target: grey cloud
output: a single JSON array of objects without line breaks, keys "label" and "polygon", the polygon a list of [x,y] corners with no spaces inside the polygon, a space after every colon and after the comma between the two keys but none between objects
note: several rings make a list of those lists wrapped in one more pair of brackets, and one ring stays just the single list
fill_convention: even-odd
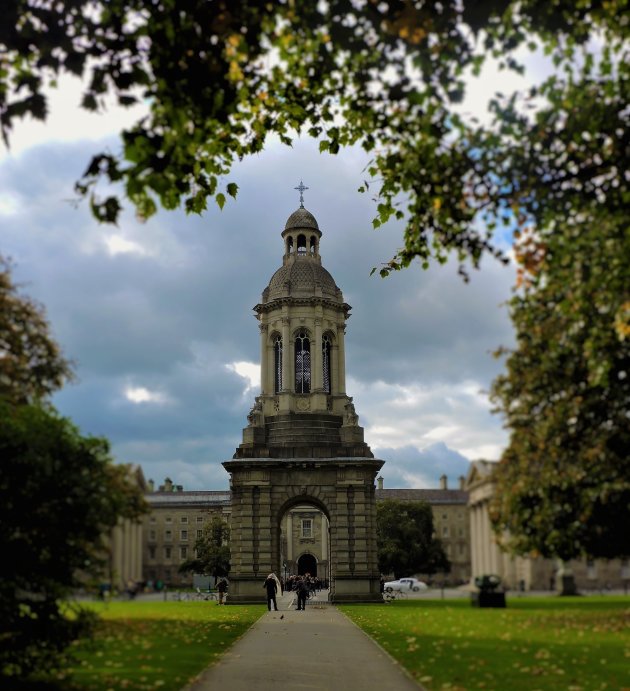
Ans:
[{"label": "grey cloud", "polygon": [[[450,449],[443,443],[435,443],[421,450],[412,446],[408,446],[394,449],[382,448],[375,449],[379,458],[386,461],[381,471],[384,481],[384,488],[409,487],[432,488],[439,488],[439,478],[443,475],[447,475],[448,487],[452,489],[459,489],[459,478],[467,474],[469,467],[469,460],[457,452]],[[410,482],[410,476],[421,479],[420,483]]]},{"label": "grey cloud", "polygon": [[[72,197],[72,184],[99,145],[81,143],[42,146],[0,163],[1,192],[25,203],[12,215],[0,216],[2,251],[17,260],[16,277],[26,284],[24,290],[45,303],[55,334],[67,355],[77,360],[80,382],[57,395],[55,403],[87,432],[109,436],[119,460],[141,462],[147,476],[182,473],[190,487],[225,487],[228,480],[218,462],[232,456],[255,393],[243,394],[247,383],[224,365],[239,360],[259,362],[259,335],[252,309],[282,259],[281,232],[287,217],[300,204],[293,188],[302,178],[308,187],[304,204],[316,217],[323,232],[322,259],[353,308],[347,335],[347,372],[358,384],[358,411],[367,426],[378,425],[381,416],[390,422],[388,395],[369,403],[374,383],[420,386],[436,391],[472,378],[486,388],[499,368],[487,351],[511,339],[509,320],[496,306],[509,295],[510,272],[490,262],[464,286],[453,265],[424,272],[416,266],[383,280],[369,270],[390,258],[402,241],[402,225],[393,223],[374,232],[370,225],[376,207],[368,195],[357,194],[366,157],[352,150],[335,157],[319,155],[313,143],[297,141],[293,150],[273,145],[267,151],[236,166],[230,178],[240,186],[238,201],[229,201],[222,213],[214,206],[202,217],[163,212],[143,225],[126,212],[118,229],[96,225],[85,207],[75,209],[64,200]],[[400,421],[407,425],[431,412],[427,432],[457,416],[470,435],[492,436],[498,424],[481,408],[473,417],[443,399],[408,410]],[[149,255],[127,254],[107,255],[104,239],[114,232],[149,249]],[[133,404],[122,397],[125,385],[140,386],[165,393],[169,402]]]}]

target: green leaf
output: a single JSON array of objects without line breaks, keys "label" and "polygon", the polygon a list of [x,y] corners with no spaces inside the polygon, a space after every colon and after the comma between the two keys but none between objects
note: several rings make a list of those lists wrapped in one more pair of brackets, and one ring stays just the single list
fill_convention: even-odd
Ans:
[{"label": "green leaf", "polygon": [[227,186],[227,190],[228,194],[234,198],[236,198],[238,190],[238,185],[235,183],[229,183]]},{"label": "green leaf", "polygon": [[220,209],[222,210],[224,206],[226,201],[226,196],[222,193],[218,193],[215,198],[216,201]]}]

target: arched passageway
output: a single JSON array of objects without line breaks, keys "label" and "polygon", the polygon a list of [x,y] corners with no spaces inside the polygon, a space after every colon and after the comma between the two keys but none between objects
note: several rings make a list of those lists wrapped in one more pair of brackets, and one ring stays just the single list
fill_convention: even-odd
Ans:
[{"label": "arched passageway", "polygon": [[314,557],[317,577],[330,583],[330,598],[332,602],[382,602],[376,544],[376,509],[374,479],[384,462],[371,458],[344,457],[319,459],[297,458],[236,458],[222,464],[230,472],[232,497],[231,540],[230,604],[257,602],[263,598],[261,577],[272,571],[286,578],[293,573],[302,573],[308,569],[296,560],[308,553]]},{"label": "arched passageway", "polygon": [[317,562],[315,558],[312,554],[302,554],[298,559],[298,574],[300,575],[309,574],[314,577],[318,575],[317,570]]},{"label": "arched passageway", "polygon": [[305,500],[301,495],[288,501],[280,518],[279,523],[280,538],[278,543],[280,551],[279,558],[279,563],[285,578],[289,575],[308,573],[323,579],[330,579],[330,524],[325,508],[321,502]]}]

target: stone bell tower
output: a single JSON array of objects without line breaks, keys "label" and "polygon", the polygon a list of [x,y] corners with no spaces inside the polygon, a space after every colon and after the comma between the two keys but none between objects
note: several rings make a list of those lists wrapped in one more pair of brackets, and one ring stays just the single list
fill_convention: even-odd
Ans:
[{"label": "stone bell tower", "polygon": [[262,301],[254,307],[259,324],[261,351],[261,391],[250,412],[242,440],[232,460],[223,464],[231,476],[232,500],[232,561],[230,598],[234,603],[263,600],[259,576],[280,570],[278,545],[282,516],[295,505],[309,503],[326,513],[330,526],[330,555],[334,580],[333,597],[335,601],[380,601],[376,546],[375,476],[384,463],[375,459],[367,444],[351,399],[345,389],[345,330],[350,308],[330,273],[322,265],[319,246],[322,235],[314,215],[304,208],[302,193],[306,188],[300,182],[300,207],[290,215],[282,232],[283,262],[262,293]]}]

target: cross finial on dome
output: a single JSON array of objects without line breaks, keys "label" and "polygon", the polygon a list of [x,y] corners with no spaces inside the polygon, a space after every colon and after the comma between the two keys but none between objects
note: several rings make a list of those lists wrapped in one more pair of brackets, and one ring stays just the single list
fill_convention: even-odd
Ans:
[{"label": "cross finial on dome", "polygon": [[304,185],[301,179],[300,181],[300,185],[294,188],[294,189],[299,191],[300,193],[300,208],[304,208],[303,191],[310,189]]}]

